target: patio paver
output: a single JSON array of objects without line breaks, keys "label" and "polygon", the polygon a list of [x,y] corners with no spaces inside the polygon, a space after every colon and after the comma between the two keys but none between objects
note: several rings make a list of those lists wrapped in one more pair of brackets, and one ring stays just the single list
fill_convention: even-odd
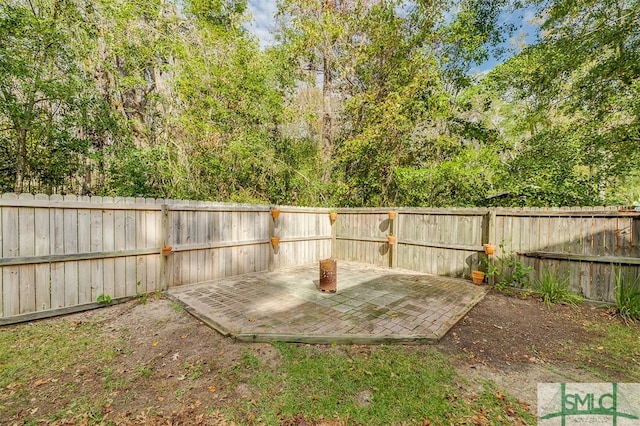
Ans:
[{"label": "patio paver", "polygon": [[223,334],[245,341],[267,342],[274,341],[317,343],[432,343],[437,341],[476,304],[482,299],[488,290],[487,286],[477,286],[466,280],[437,276],[399,269],[391,269],[338,260],[338,291],[332,294],[319,292],[319,268],[318,264],[284,269],[273,272],[260,272],[191,285],[171,288],[168,293],[170,297],[184,304],[188,311]]}]

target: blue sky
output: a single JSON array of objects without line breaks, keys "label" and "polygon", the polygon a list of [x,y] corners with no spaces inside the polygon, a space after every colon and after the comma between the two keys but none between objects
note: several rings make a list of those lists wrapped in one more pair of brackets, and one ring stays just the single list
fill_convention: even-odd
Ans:
[{"label": "blue sky", "polygon": [[[252,21],[247,24],[246,28],[257,36],[260,42],[260,46],[264,48],[275,43],[272,33],[275,24],[274,17],[277,7],[277,0],[248,0],[248,8],[251,14]],[[533,9],[528,9],[512,15],[503,14],[501,18],[505,22],[518,25],[523,24],[522,30],[525,43],[531,43],[535,40],[535,36],[537,31],[530,23],[534,17],[534,13]],[[492,58],[474,69],[480,72],[490,70],[498,63],[507,58]],[[509,47],[509,41],[505,45]]]},{"label": "blue sky", "polygon": [[274,25],[274,19],[273,17],[276,11],[276,0],[248,0],[248,7],[254,20],[248,24],[247,28],[259,38],[261,47],[266,47],[273,44],[275,41],[271,33]]}]

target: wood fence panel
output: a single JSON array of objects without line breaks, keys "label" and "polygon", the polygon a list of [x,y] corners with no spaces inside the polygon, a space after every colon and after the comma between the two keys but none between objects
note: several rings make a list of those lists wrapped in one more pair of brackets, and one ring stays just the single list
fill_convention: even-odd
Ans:
[{"label": "wood fence panel", "polygon": [[476,269],[478,265],[478,251],[482,249],[482,234],[483,214],[477,213],[466,214],[465,209],[437,210],[430,210],[423,213],[419,210],[400,211],[401,222],[398,233],[397,267],[440,275],[444,275],[456,277],[469,277],[471,269]]},{"label": "wood fence panel", "polygon": [[[280,237],[280,242],[277,248],[269,247],[273,252],[276,268],[282,268],[316,263],[322,259],[331,257],[331,250],[332,234],[331,223],[328,216],[328,212],[323,210],[285,208],[281,210],[279,218],[275,222],[274,235]],[[268,230],[267,222],[263,222],[263,233]],[[336,224],[343,219],[339,214]]]},{"label": "wood fence panel", "polygon": [[[308,264],[333,255],[338,259],[363,262],[380,266],[391,265],[435,274],[468,277],[483,256],[481,244],[488,239],[499,247],[493,259],[515,253],[523,264],[535,265],[537,278],[546,268],[561,277],[569,277],[572,289],[590,299],[613,301],[615,297],[616,274],[628,281],[637,279],[640,253],[640,220],[638,215],[603,208],[539,209],[498,209],[489,211],[482,209],[398,209],[396,219],[392,223],[385,209],[341,209],[333,227],[326,209],[284,207],[275,223],[267,207],[229,204],[135,198],[88,197],[3,194],[0,198],[0,318],[27,317],[32,314],[91,304],[101,293],[116,298],[161,289],[164,282],[170,287],[263,270]],[[175,247],[172,255],[162,259],[160,252],[163,243]],[[281,237],[280,244],[275,250],[268,240],[272,234]],[[396,237],[396,246],[389,246],[386,236],[392,232]]]},{"label": "wood fence panel", "polygon": [[389,252],[390,248],[387,239],[390,224],[387,211],[365,211],[357,210],[352,212],[340,210],[338,214],[338,218],[336,222],[336,257],[343,260],[369,263],[378,266],[389,266]]}]

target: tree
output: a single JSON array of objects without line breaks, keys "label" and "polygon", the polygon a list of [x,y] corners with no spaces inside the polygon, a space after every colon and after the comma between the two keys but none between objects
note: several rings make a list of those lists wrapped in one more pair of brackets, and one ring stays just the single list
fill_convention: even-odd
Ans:
[{"label": "tree", "polygon": [[[519,104],[521,115],[509,121],[518,124],[522,149],[517,152],[519,158],[510,163],[511,170],[524,186],[534,185],[538,192],[531,202],[597,204],[631,202],[630,195],[617,192],[621,182],[637,171],[640,164],[640,111],[637,106],[640,95],[640,40],[638,36],[640,9],[638,2],[619,0],[589,1],[560,0],[551,2],[535,2],[542,27],[538,42],[495,70],[489,78],[511,104]],[[562,173],[541,173],[554,163]]]},{"label": "tree", "polygon": [[48,192],[65,186],[74,191],[82,190],[68,180],[83,171],[86,164],[84,157],[89,151],[91,144],[117,131],[117,124],[87,78],[81,61],[88,51],[87,42],[89,35],[82,24],[81,10],[72,0],[53,4],[43,0],[28,3],[12,2],[0,4],[0,47],[3,53],[0,57],[0,167],[2,189],[18,192],[38,190]]}]

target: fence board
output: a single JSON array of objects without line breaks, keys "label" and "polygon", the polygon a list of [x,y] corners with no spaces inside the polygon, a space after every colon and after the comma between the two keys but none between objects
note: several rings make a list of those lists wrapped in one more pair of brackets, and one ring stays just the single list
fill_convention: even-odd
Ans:
[{"label": "fence board", "polygon": [[[31,256],[35,255],[35,213],[34,208],[28,207],[21,207],[18,211],[18,219],[19,225],[18,232],[19,256]],[[19,310],[21,314],[36,311],[35,294],[35,265],[24,265],[19,267]],[[20,194],[20,200],[33,200],[33,195],[29,194]]]},{"label": "fence board", "polygon": [[[20,285],[19,266],[2,267],[3,281],[4,303],[4,316],[16,315],[20,313]],[[2,238],[3,257],[15,257],[19,255],[18,217],[19,209],[12,207],[4,207],[2,210],[2,226],[3,240]],[[4,194],[2,199],[15,199],[18,197],[14,194]]]},{"label": "fence board", "polygon": [[[78,229],[77,227],[78,233],[77,232],[78,240],[77,249],[79,253],[89,253],[91,250],[91,210],[83,209],[77,211]],[[91,260],[78,261],[78,274],[79,278],[78,297],[78,304],[84,304],[89,303],[96,300],[92,298],[91,283]]]},{"label": "fence board", "polygon": [[[42,256],[50,254],[50,225],[49,218],[50,210],[45,208],[35,208],[34,211],[35,228],[34,226],[35,238],[35,256]],[[36,305],[35,310],[40,311],[49,310],[51,306],[50,277],[51,269],[50,264],[39,264],[35,266],[35,273],[36,295],[35,294]],[[35,198],[41,200],[48,197],[38,194]]]}]

